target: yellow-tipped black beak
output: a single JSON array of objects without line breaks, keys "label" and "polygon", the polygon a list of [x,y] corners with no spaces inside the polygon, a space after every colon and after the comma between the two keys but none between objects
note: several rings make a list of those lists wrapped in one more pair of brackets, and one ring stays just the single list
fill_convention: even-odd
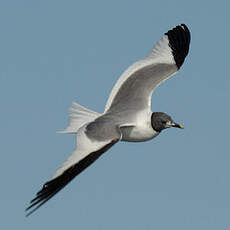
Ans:
[{"label": "yellow-tipped black beak", "polygon": [[174,127],[181,128],[179,129],[184,129],[184,126],[180,124],[175,123],[173,126]]}]

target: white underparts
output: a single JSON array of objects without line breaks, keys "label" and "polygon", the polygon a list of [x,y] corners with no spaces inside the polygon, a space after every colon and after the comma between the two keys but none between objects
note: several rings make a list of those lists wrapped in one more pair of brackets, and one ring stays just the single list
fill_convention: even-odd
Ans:
[{"label": "white underparts", "polygon": [[133,120],[133,125],[124,125],[120,127],[122,135],[122,137],[121,141],[134,142],[140,142],[147,141],[155,137],[160,133],[158,132],[157,132],[152,128],[151,121],[151,116],[152,112],[147,111],[143,111],[138,113],[135,120]]}]

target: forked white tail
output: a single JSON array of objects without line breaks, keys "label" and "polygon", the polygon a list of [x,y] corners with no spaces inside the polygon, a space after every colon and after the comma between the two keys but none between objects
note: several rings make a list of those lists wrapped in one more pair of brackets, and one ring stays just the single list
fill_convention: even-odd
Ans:
[{"label": "forked white tail", "polygon": [[58,131],[58,133],[77,133],[77,132],[81,126],[82,127],[85,124],[94,120],[101,115],[101,114],[94,111],[88,109],[74,102],[73,101],[72,106],[69,110],[69,120],[67,128],[63,131]]}]

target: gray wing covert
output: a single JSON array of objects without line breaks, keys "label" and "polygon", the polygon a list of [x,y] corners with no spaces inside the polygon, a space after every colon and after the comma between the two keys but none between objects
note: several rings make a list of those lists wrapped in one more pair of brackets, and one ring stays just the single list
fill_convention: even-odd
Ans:
[{"label": "gray wing covert", "polygon": [[106,105],[105,112],[110,111],[119,111],[129,109],[136,111],[146,109],[151,110],[151,98],[153,90],[160,84],[177,72],[183,63],[187,55],[189,50],[190,38],[190,34],[189,30],[186,25],[182,24],[168,31],[156,44],[153,48],[149,56],[135,63],[128,68],[120,77],[114,87],[110,95]]},{"label": "gray wing covert", "polygon": [[143,110],[150,107],[152,93],[155,87],[162,82],[162,75],[166,80],[170,76],[177,71],[177,67],[172,64],[152,64],[141,69],[137,71],[123,83],[118,92],[114,98],[112,103],[108,111],[114,112],[124,110],[132,110],[134,111],[139,110]]}]

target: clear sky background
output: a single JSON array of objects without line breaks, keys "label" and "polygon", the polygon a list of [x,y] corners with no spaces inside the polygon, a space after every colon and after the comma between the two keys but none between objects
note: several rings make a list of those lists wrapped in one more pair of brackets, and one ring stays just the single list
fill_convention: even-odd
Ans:
[{"label": "clear sky background", "polygon": [[[1,183],[0,196],[1,229],[56,229],[82,229],[107,230],[128,229],[163,230],[174,229],[179,230],[230,229],[230,154],[229,147],[230,109],[229,105],[230,93],[229,53],[230,29],[229,1],[186,1],[182,0],[126,1],[95,1],[21,0],[10,1],[0,0],[0,141],[0,179]],[[157,88],[152,99],[152,111],[166,111],[176,121],[185,125],[185,130],[173,129],[164,131],[154,140],[142,143],[120,143],[111,149],[56,196],[29,218],[25,218],[24,209],[35,194],[74,149],[75,145],[75,136],[58,134],[55,131],[64,129],[68,120],[68,110],[73,100],[98,112],[103,110],[110,91],[120,75],[131,63],[147,55],[157,40],[171,28],[182,23],[187,24],[191,31],[192,37],[189,55],[178,74]]]}]

